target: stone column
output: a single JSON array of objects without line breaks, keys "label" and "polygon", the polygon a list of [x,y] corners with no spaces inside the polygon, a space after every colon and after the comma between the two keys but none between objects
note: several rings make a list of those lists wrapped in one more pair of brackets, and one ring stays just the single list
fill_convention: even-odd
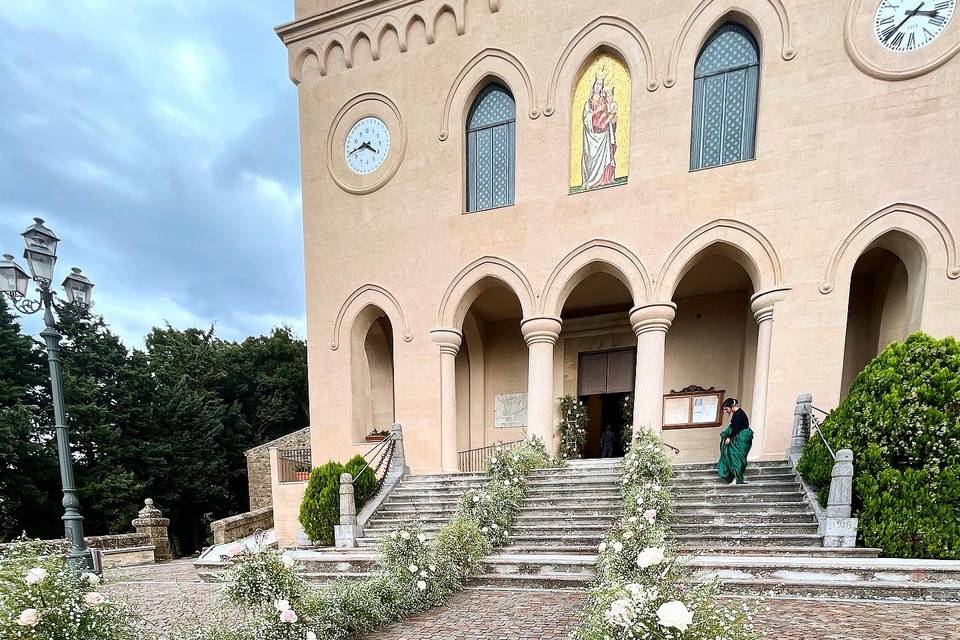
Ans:
[{"label": "stone column", "polygon": [[794,467],[802,455],[808,440],[810,433],[810,414],[812,410],[812,395],[808,393],[798,394],[795,406],[793,431],[790,444],[787,452],[788,458]]},{"label": "stone column", "polygon": [[521,331],[528,346],[528,374],[527,427],[528,435],[538,437],[545,443],[548,452],[555,453],[554,440],[554,390],[553,385],[554,363],[554,347],[558,339],[561,328],[561,319],[554,317],[545,316],[528,318],[521,322]]},{"label": "stone column", "polygon": [[825,547],[851,548],[856,546],[858,519],[852,517],[852,487],[854,471],[853,462],[853,452],[849,449],[842,449],[837,451],[833,468],[826,512],[826,520],[822,523],[823,543]]},{"label": "stone column", "polygon": [[755,435],[752,458],[765,454],[767,396],[768,392],[772,335],[775,304],[783,299],[789,289],[779,288],[756,293],[751,299],[751,309],[758,324],[758,332],[752,403],[749,414],[752,429]]},{"label": "stone column", "polygon": [[664,386],[665,339],[676,313],[676,306],[673,302],[648,304],[632,308],[630,315],[630,321],[637,338],[637,355],[635,380],[633,429],[636,434],[643,428],[658,434],[662,431],[662,402]]},{"label": "stone column", "polygon": [[155,546],[154,560],[169,560],[173,559],[172,551],[170,546],[168,530],[170,519],[164,517],[161,511],[155,507],[152,499],[147,498],[143,509],[138,512],[138,517],[131,522],[138,534],[146,535],[151,544]]},{"label": "stone column", "polygon": [[340,519],[338,525],[335,525],[335,546],[339,548],[352,548],[357,546],[357,538],[362,537],[362,530],[358,525],[354,483],[354,477],[346,472],[340,475],[339,496]]},{"label": "stone column", "polygon": [[441,355],[440,380],[441,421],[440,428],[441,452],[441,465],[444,472],[459,472],[457,453],[456,361],[456,357],[462,344],[462,335],[459,331],[452,329],[436,329],[431,331],[431,339],[439,346]]}]

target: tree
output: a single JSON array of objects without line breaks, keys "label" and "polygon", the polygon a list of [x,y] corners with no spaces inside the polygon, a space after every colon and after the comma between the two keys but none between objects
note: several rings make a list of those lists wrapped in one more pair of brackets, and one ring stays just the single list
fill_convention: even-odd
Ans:
[{"label": "tree", "polygon": [[0,541],[19,535],[25,529],[33,536],[56,537],[62,535],[59,504],[59,480],[56,453],[52,440],[52,430],[39,406],[42,401],[44,386],[47,382],[44,354],[35,342],[21,333],[19,324],[9,310],[5,298],[0,295]]}]

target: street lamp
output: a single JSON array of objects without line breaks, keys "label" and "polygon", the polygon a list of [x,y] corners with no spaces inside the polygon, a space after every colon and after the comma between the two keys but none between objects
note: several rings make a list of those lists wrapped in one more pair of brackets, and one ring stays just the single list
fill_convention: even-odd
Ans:
[{"label": "street lamp", "polygon": [[[76,491],[68,431],[66,425],[59,344],[62,336],[57,330],[54,317],[54,297],[57,293],[51,289],[59,239],[39,218],[34,218],[34,223],[22,235],[26,245],[23,255],[27,262],[30,276],[15,262],[12,255],[6,253],[0,264],[0,292],[7,295],[16,309],[27,316],[44,310],[44,328],[40,334],[44,339],[48,354],[55,421],[55,427],[63,492],[65,537],[69,544],[68,559],[71,565],[79,569],[92,569],[92,556],[84,541],[83,523]],[[70,304],[87,307],[90,303],[93,284],[75,267],[62,283]],[[38,286],[39,300],[26,298],[30,278]]]}]

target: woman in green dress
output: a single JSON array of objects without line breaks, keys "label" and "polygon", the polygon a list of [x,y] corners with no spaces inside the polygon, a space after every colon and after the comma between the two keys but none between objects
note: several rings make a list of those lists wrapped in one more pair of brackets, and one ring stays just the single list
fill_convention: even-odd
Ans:
[{"label": "woman in green dress", "polygon": [[730,422],[720,435],[720,456],[717,466],[720,477],[731,485],[738,484],[747,484],[744,477],[747,465],[747,457],[752,446],[753,432],[750,428],[748,416],[739,406],[739,401],[735,398],[729,398],[722,404],[723,414],[730,416]]}]

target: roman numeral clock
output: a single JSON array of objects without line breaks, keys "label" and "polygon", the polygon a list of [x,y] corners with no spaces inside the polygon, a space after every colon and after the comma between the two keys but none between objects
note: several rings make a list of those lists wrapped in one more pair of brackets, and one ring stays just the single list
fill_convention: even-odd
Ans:
[{"label": "roman numeral clock", "polygon": [[960,52],[960,27],[954,17],[958,0],[851,0],[847,13],[844,33],[846,50],[854,64],[864,73],[883,80],[894,81],[913,78],[938,68]]}]

